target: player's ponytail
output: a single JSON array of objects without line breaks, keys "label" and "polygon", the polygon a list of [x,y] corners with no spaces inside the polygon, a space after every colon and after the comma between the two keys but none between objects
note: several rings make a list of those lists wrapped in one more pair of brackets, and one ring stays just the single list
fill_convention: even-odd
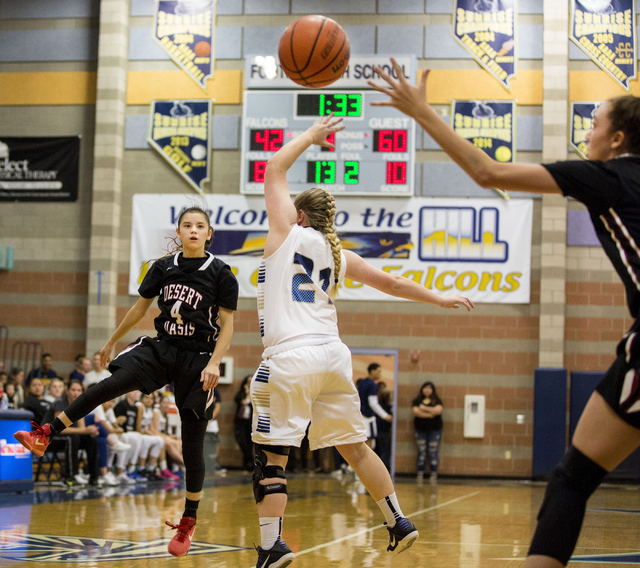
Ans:
[{"label": "player's ponytail", "polygon": [[334,279],[329,289],[329,296],[332,300],[336,298],[338,294],[338,283],[341,267],[341,253],[342,247],[334,226],[335,222],[336,208],[335,200],[332,194],[321,188],[313,188],[303,192],[296,197],[294,204],[297,211],[302,210],[306,215],[312,227],[322,233],[331,247],[334,264]]}]

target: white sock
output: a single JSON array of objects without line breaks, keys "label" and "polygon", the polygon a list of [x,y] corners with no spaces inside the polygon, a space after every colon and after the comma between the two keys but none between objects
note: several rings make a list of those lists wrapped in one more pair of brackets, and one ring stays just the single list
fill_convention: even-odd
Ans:
[{"label": "white sock", "polygon": [[151,472],[155,470],[155,466],[147,465],[146,467],[146,471],[150,471]]},{"label": "white sock", "polygon": [[384,515],[388,526],[393,527],[399,519],[403,517],[397,498],[395,491],[394,493],[376,502],[377,503]]},{"label": "white sock", "polygon": [[178,465],[174,463],[172,466],[172,470],[171,470],[173,473],[178,472],[180,468],[179,467]]},{"label": "white sock", "polygon": [[132,472],[136,471],[136,466],[134,465],[129,465],[127,469],[128,474],[129,473],[134,473]]},{"label": "white sock", "polygon": [[264,551],[272,548],[281,535],[282,525],[282,517],[260,517],[259,519],[261,536],[261,546]]},{"label": "white sock", "polygon": [[159,466],[161,470],[166,470],[167,468],[167,461],[165,460],[163,460],[159,462]]}]

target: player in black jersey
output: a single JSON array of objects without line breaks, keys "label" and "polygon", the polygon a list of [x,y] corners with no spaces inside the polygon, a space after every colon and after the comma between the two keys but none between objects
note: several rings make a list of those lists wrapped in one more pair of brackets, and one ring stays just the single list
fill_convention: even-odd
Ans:
[{"label": "player in black jersey", "polygon": [[588,161],[569,161],[543,165],[498,163],[454,132],[426,102],[426,86],[428,71],[424,73],[418,87],[409,86],[396,62],[391,59],[399,78],[396,82],[379,68],[375,68],[390,87],[369,83],[372,87],[389,96],[389,100],[371,103],[377,106],[392,106],[414,118],[456,163],[482,187],[538,193],[562,194],[579,200],[588,208],[600,242],[625,286],[629,310],[635,321],[618,346],[616,359],[589,400],[579,421],[570,447],[552,474],[538,518],[538,524],[525,564],[526,568],[556,568],[568,562],[577,542],[588,498],[597,488],[606,474],[611,471],[640,445],[640,325],[637,320],[640,309],[640,98],[629,95],[610,99],[595,110],[593,128],[586,136]]},{"label": "player in black jersey", "polygon": [[177,236],[181,243],[172,254],[154,262],[139,288],[140,297],[100,352],[102,365],[106,365],[116,344],[142,320],[156,297],[161,313],[155,318],[156,338],[142,337],[123,350],[108,366],[112,376],[105,379],[79,397],[52,422],[29,432],[17,432],[14,436],[28,449],[41,456],[52,437],[91,411],[100,404],[134,390],[150,393],[170,383],[174,383],[176,401],[183,425],[182,436],[186,486],[186,503],[183,517],[178,525],[166,524],[178,530],[169,545],[169,552],[175,556],[184,556],[188,551],[195,528],[196,516],[205,474],[203,445],[207,424],[213,412],[213,388],[217,385],[220,375],[219,365],[229,346],[233,331],[233,313],[237,308],[238,284],[229,267],[208,252],[213,233],[208,216],[201,208],[194,207],[184,210],[178,220]]}]

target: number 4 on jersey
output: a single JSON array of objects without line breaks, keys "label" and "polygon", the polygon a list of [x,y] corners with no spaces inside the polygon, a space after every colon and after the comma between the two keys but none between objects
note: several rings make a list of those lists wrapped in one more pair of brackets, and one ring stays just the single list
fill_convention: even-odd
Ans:
[{"label": "number 4 on jersey", "polygon": [[182,305],[182,301],[178,299],[173,305],[170,311],[171,316],[175,319],[177,324],[179,325],[183,325],[183,320],[180,314],[180,310]]}]

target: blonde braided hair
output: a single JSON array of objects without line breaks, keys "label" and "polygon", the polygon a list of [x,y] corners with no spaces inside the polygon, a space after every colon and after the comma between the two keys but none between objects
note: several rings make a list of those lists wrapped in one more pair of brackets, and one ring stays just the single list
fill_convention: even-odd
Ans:
[{"label": "blonde braided hair", "polygon": [[299,194],[294,201],[294,205],[298,211],[302,210],[306,215],[311,226],[322,234],[330,245],[334,262],[334,281],[329,291],[329,296],[333,301],[339,292],[337,286],[341,268],[341,253],[342,247],[334,227],[336,211],[336,204],[333,195],[327,191],[321,188],[312,188]]}]

